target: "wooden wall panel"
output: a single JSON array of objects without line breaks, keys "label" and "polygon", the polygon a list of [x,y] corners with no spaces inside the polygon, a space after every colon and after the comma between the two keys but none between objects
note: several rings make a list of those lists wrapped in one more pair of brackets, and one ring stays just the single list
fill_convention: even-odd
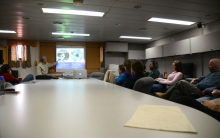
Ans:
[{"label": "wooden wall panel", "polygon": [[[42,55],[47,56],[47,59],[49,63],[52,63],[56,61],[56,43],[54,42],[40,42],[40,59],[41,58]],[[56,71],[56,67],[52,67],[54,68],[50,68],[48,72],[51,73],[55,73]],[[39,58],[39,62],[40,60]]]},{"label": "wooden wall panel", "polygon": [[100,72],[100,67],[101,69],[100,64],[100,47],[87,47],[86,52],[86,65],[87,71],[88,73],[95,72]]},{"label": "wooden wall panel", "polygon": [[15,45],[24,44],[25,45],[29,45],[33,47],[37,47],[37,41],[25,40],[8,40],[7,43],[8,46]]},{"label": "wooden wall panel", "polygon": [[0,50],[3,50],[3,55],[4,63],[2,64],[8,64],[8,47],[1,47],[0,45]]},{"label": "wooden wall panel", "polygon": [[71,46],[86,46],[86,43],[84,42],[56,42],[56,45]]},{"label": "wooden wall panel", "polygon": [[[86,42],[40,42],[40,57],[43,55],[47,56],[48,62],[50,63],[55,62],[56,58],[56,45],[73,46],[85,46],[86,48],[86,68],[88,73],[95,72],[100,72],[101,70],[100,53],[100,47],[104,47],[104,43],[94,42],[84,43]],[[55,73],[56,71],[55,66],[54,68],[49,70],[49,73]]]}]

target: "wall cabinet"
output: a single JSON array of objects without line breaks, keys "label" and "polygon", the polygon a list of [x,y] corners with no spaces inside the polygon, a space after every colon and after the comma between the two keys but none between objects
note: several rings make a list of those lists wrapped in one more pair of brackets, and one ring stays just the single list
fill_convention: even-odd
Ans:
[{"label": "wall cabinet", "polygon": [[163,46],[163,55],[164,57],[168,56],[172,56],[181,55],[190,54],[190,41],[191,40],[188,39],[184,40],[168,44]]},{"label": "wall cabinet", "polygon": [[218,32],[214,33],[205,35],[192,38],[191,39],[191,53],[198,53],[211,51],[220,50],[220,32]]},{"label": "wall cabinet", "polygon": [[143,50],[129,50],[128,53],[128,59],[134,59],[141,60],[145,60],[145,51]]},{"label": "wall cabinet", "polygon": [[145,55],[146,59],[156,58],[163,57],[163,55],[162,50],[163,52],[162,46],[156,46],[158,47],[154,47],[146,49],[145,50]]},{"label": "wall cabinet", "polygon": [[106,42],[105,48],[105,52],[128,52],[128,43],[124,43],[110,42]]}]

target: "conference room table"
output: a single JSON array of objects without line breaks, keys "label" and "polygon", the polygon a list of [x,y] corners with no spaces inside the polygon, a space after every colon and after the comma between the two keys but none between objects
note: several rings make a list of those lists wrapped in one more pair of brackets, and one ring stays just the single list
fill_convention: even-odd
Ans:
[{"label": "conference room table", "polygon": [[[78,80],[62,79],[56,80],[41,80],[34,83],[27,83],[16,85],[15,88],[20,93],[16,94],[6,94],[0,97],[0,138],[220,138],[220,123],[213,118],[199,111],[186,106],[175,103],[155,97],[102,81],[93,79],[80,79]],[[124,127],[124,125],[132,116],[138,107],[140,105],[152,105],[175,106],[179,107],[189,120],[197,132],[197,134],[189,133],[172,132],[137,128]]]}]

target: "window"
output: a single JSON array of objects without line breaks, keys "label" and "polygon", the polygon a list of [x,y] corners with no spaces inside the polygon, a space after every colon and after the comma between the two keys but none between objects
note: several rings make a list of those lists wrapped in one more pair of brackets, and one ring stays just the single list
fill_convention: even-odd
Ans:
[{"label": "window", "polygon": [[17,45],[17,52],[16,50],[19,60],[23,59],[22,58],[22,45]]},{"label": "window", "polygon": [[11,46],[11,60],[14,61],[27,61],[28,56],[27,53],[27,46],[25,45],[13,45],[15,46]]}]

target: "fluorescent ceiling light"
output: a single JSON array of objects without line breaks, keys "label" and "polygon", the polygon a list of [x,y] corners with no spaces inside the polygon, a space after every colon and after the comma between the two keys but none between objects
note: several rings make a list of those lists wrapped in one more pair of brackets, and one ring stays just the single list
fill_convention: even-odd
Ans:
[{"label": "fluorescent ceiling light", "polygon": [[135,39],[148,39],[149,40],[153,38],[147,37],[142,37],[130,36],[120,36],[120,38]]},{"label": "fluorescent ceiling light", "polygon": [[196,22],[184,21],[180,20],[168,19],[160,18],[153,17],[147,21],[151,21],[156,22],[167,23],[174,24],[187,25],[191,25],[195,23]]},{"label": "fluorescent ceiling light", "polygon": [[0,30],[0,33],[17,33],[15,31],[7,30]]},{"label": "fluorescent ceiling light", "polygon": [[90,36],[90,34],[84,34],[70,33],[64,33],[52,32],[52,35],[66,35],[79,36]]},{"label": "fluorescent ceiling light", "polygon": [[94,16],[103,17],[104,13],[105,12],[99,12],[89,11],[75,10],[60,9],[46,8],[42,8],[43,13],[49,13],[64,14],[68,14],[79,15],[90,16]]}]

